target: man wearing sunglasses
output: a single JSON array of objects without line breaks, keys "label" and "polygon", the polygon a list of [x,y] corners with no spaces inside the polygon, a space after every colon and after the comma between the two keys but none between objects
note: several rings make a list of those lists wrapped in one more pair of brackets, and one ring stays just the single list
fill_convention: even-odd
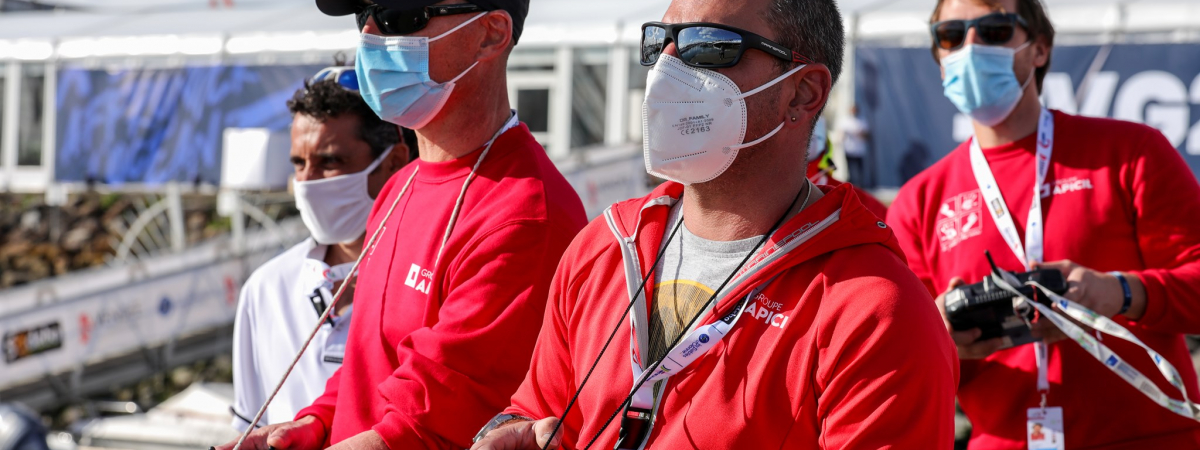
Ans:
[{"label": "man wearing sunglasses", "polygon": [[529,0],[381,0],[365,5],[355,0],[317,0],[318,7],[328,15],[355,15],[362,34],[356,58],[357,78],[366,103],[384,120],[416,130],[421,157],[393,176],[380,193],[367,224],[368,242],[355,286],[354,313],[342,368],[329,380],[324,394],[289,423],[257,430],[242,448],[261,449],[365,448],[370,449],[459,449],[467,447],[479,426],[505,406],[526,372],[543,313],[550,280],[561,254],[587,220],[581,201],[509,105],[505,72],[508,56],[519,37]]},{"label": "man wearing sunglasses", "polygon": [[[1179,154],[1160,132],[1143,125],[1113,120],[1079,117],[1045,109],[1039,102],[1040,87],[1050,62],[1054,31],[1039,0],[939,0],[931,19],[934,57],[942,67],[945,96],[973,121],[975,135],[940,161],[908,182],[889,209],[888,223],[894,226],[910,266],[943,306],[945,292],[964,282],[979,282],[992,271],[983,253],[988,250],[1002,270],[1022,272],[1034,267],[1061,270],[1070,287],[1065,296],[1124,327],[1178,370],[1189,399],[1198,399],[1197,378],[1182,333],[1200,333],[1200,207],[1200,188]],[[1038,448],[1029,434],[1035,420],[1049,433],[1066,433],[1056,447],[1100,449],[1200,448],[1200,423],[1165,408],[1148,396],[1157,389],[1173,400],[1185,397],[1160,375],[1156,360],[1132,342],[1107,336],[1100,342],[1129,364],[1107,356],[1102,364],[1076,340],[1097,348],[1085,339],[1062,340],[1063,333],[1044,316],[1033,321],[1033,334],[1043,341],[1014,347],[1000,338],[979,341],[981,330],[951,331],[962,360],[958,399],[973,425],[971,449]],[[1149,378],[1135,386],[1125,381],[1132,368]]]},{"label": "man wearing sunglasses", "polygon": [[[286,104],[293,117],[291,132],[291,162],[295,169],[293,188],[297,207],[312,236],[257,268],[241,290],[235,322],[233,362],[234,393],[233,426],[241,431],[246,429],[321,316],[340,284],[353,279],[349,271],[362,250],[367,219],[374,201],[391,175],[417,156],[415,133],[379,119],[361,98],[353,66],[338,66],[322,69],[298,90]],[[341,366],[351,318],[352,302],[347,298],[319,331],[312,344],[258,424],[285,423],[324,392],[325,381]]]},{"label": "man wearing sunglasses", "polygon": [[844,34],[834,0],[764,0],[736,1],[674,0],[662,20],[643,25],[642,64],[651,66],[643,109],[646,170],[669,181],[644,198],[617,203],[580,233],[560,263],[530,370],[508,408],[480,430],[474,450],[534,449],[542,447],[628,449],[893,448],[950,450],[952,443],[957,362],[931,297],[906,266],[891,230],[862,204],[850,186],[818,187],[807,180],[804,168],[807,143],[842,64]]}]

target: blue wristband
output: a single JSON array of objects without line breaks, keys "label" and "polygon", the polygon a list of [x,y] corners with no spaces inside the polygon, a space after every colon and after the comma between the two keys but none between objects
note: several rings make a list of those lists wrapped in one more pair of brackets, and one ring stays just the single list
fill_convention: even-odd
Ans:
[{"label": "blue wristband", "polygon": [[1114,271],[1108,273],[1114,276],[1119,281],[1122,288],[1124,297],[1123,300],[1123,304],[1118,314],[1123,314],[1127,312],[1131,306],[1132,300],[1132,294],[1130,286],[1125,276],[1120,272]]}]

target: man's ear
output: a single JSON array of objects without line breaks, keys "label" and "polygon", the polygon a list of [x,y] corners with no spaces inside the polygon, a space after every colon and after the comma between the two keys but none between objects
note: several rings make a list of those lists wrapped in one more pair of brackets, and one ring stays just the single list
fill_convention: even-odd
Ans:
[{"label": "man's ear", "polygon": [[793,87],[791,96],[788,100],[786,112],[787,116],[783,119],[786,127],[810,127],[817,116],[827,103],[832,85],[832,77],[828,68],[823,64],[810,64],[790,76],[787,82]]},{"label": "man's ear", "polygon": [[485,32],[479,47],[479,51],[476,57],[477,61],[486,61],[504,55],[512,46],[513,20],[506,10],[496,10],[488,12],[478,20],[484,24]]},{"label": "man's ear", "polygon": [[1035,42],[1033,46],[1035,50],[1034,60],[1033,62],[1035,67],[1040,68],[1047,67],[1049,63],[1050,51],[1050,47],[1047,43],[1044,37],[1039,37]]}]

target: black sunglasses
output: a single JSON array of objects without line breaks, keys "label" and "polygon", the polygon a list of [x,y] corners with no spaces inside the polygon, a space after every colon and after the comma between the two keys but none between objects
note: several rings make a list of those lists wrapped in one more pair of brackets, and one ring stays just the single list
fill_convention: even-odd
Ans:
[{"label": "black sunglasses", "polygon": [[642,28],[643,32],[640,63],[644,66],[653,66],[669,42],[675,42],[680,60],[689,66],[706,69],[731,67],[737,64],[746,50],[752,48],[760,50],[778,58],[790,62],[811,63],[810,59],[779,44],[754,33],[725,25],[710,23],[689,23],[669,24],[658,22],[646,22]]},{"label": "black sunglasses", "polygon": [[419,31],[425,28],[433,17],[472,13],[485,11],[480,7],[473,4],[460,4],[429,6],[419,8],[402,10],[386,8],[377,4],[364,5],[355,15],[359,31],[361,32],[365,25],[368,17],[373,18],[376,25],[382,33],[389,35],[408,35]]},{"label": "black sunglasses", "polygon": [[1008,43],[1013,37],[1015,33],[1015,26],[1020,25],[1027,28],[1027,22],[1018,15],[1013,13],[1001,13],[997,12],[969,20],[962,20],[958,19],[941,21],[931,24],[930,29],[937,47],[946,50],[955,50],[960,48],[964,45],[968,28],[974,27],[982,43],[989,45],[1002,45]]}]

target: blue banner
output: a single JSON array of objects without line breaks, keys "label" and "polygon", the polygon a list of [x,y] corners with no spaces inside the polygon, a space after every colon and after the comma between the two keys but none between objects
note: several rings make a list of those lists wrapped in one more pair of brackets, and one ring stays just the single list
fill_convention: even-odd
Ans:
[{"label": "blue banner", "polygon": [[128,183],[156,184],[172,181],[218,185],[220,180],[222,138],[224,129],[230,127],[262,127],[278,130],[286,129],[292,121],[285,104],[306,78],[323,66],[206,66],[163,69],[124,69],[114,71],[65,67],[59,70],[57,89],[57,148],[55,180],[65,182],[91,181],[113,185]]},{"label": "blue banner", "polygon": [[[1159,129],[1182,154],[1194,173],[1200,174],[1200,43],[1175,44],[1118,44],[1106,49],[1101,46],[1060,46],[1053,50],[1050,70],[1043,83],[1043,102],[1051,108],[1074,114],[1121,119],[1144,123]],[[862,45],[855,50],[855,98],[859,113],[869,126],[870,143],[865,180],[851,180],[865,187],[897,187],[945,155],[972,134],[970,123],[943,95],[939,68],[928,48],[902,48]],[[1087,89],[1080,89],[1089,67],[1098,63],[1100,68],[1089,80]]]}]

